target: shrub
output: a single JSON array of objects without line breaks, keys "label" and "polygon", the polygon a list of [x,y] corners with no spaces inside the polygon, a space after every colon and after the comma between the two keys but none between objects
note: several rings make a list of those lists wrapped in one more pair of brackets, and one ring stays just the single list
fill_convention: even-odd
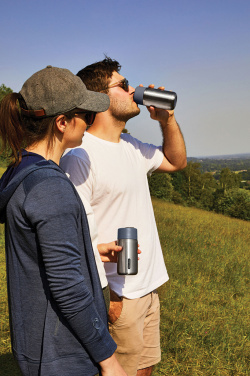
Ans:
[{"label": "shrub", "polygon": [[155,173],[150,176],[148,180],[149,182],[149,187],[151,196],[152,196],[163,199],[167,201],[171,201],[172,197],[173,190],[173,186],[171,182],[172,179],[170,175],[166,173],[162,174],[158,173]]}]

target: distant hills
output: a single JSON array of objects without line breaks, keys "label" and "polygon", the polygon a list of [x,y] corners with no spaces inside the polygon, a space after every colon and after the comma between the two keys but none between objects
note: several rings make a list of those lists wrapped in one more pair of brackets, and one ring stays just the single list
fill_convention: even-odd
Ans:
[{"label": "distant hills", "polygon": [[186,158],[189,160],[194,160],[198,161],[206,159],[226,160],[239,159],[250,159],[250,153],[243,153],[241,154],[234,154],[220,155],[204,156],[194,157],[190,157]]},{"label": "distant hills", "polygon": [[233,171],[237,172],[250,170],[250,153],[244,153],[240,154],[233,154],[212,156],[194,157],[187,157],[188,162],[199,163],[201,166],[201,172],[210,172],[219,171],[224,168],[228,168]]}]

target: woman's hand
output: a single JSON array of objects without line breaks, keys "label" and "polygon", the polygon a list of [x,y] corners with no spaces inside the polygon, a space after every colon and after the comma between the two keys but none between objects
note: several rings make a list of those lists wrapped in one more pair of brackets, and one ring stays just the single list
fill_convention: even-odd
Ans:
[{"label": "woman's hand", "polygon": [[[122,249],[122,247],[117,245],[117,241],[112,241],[114,242],[106,243],[102,243],[97,245],[98,250],[101,257],[101,260],[104,262],[110,262],[117,263],[117,259],[118,251],[119,253]],[[139,244],[138,246],[138,254],[142,253],[141,252],[139,249]]]},{"label": "woman's hand", "polygon": [[123,369],[119,363],[115,356],[115,354],[112,355],[112,356],[99,363],[99,364],[101,368],[101,375],[104,376],[127,376],[127,374]]}]

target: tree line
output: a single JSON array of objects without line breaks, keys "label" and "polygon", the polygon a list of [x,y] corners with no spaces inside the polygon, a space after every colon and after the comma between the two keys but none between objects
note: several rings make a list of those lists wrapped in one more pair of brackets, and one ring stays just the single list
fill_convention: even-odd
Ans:
[{"label": "tree line", "polygon": [[[223,168],[217,176],[210,172],[202,172],[201,168],[201,164],[197,162],[189,161],[186,168],[184,170],[169,174],[162,174],[154,173],[148,178],[151,196],[185,206],[191,206],[245,220],[250,220],[250,181],[246,181],[242,183],[242,174],[233,172],[227,167]],[[248,173],[250,176],[250,169]]]},{"label": "tree line", "polygon": [[237,171],[250,170],[250,155],[249,153],[247,154],[232,155],[217,157],[213,157],[197,158],[191,157],[193,158],[188,158],[188,160],[195,162],[201,163],[201,171],[204,172],[212,172],[217,173],[221,171],[222,169],[227,167],[233,171]]},{"label": "tree line", "polygon": [[0,104],[1,102],[5,95],[6,95],[13,92],[11,88],[7,87],[3,84],[0,86]]}]

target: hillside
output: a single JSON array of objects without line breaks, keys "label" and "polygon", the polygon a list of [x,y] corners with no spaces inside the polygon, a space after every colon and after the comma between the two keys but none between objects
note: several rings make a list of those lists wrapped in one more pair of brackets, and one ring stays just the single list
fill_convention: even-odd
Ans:
[{"label": "hillside", "polygon": [[[161,304],[161,327],[162,361],[155,369],[154,375],[189,376],[199,375],[210,376],[214,375],[223,376],[248,376],[248,366],[247,359],[250,353],[248,315],[250,308],[248,285],[249,277],[250,223],[197,209],[184,207],[153,199],[153,203],[161,242],[170,280],[159,289]],[[1,280],[0,299],[0,368],[5,376],[15,376],[19,375],[10,353],[10,345],[8,331],[8,327],[6,295],[6,282],[4,266],[3,239],[3,226],[0,226],[0,276]]]},{"label": "hillside", "polygon": [[170,281],[160,288],[161,306],[162,363],[157,367],[155,375],[248,375],[248,367],[247,358],[250,353],[248,314],[250,307],[248,286],[250,274],[249,269],[250,243],[250,223],[197,209],[177,206],[154,199],[153,201],[159,234],[170,279]]}]

